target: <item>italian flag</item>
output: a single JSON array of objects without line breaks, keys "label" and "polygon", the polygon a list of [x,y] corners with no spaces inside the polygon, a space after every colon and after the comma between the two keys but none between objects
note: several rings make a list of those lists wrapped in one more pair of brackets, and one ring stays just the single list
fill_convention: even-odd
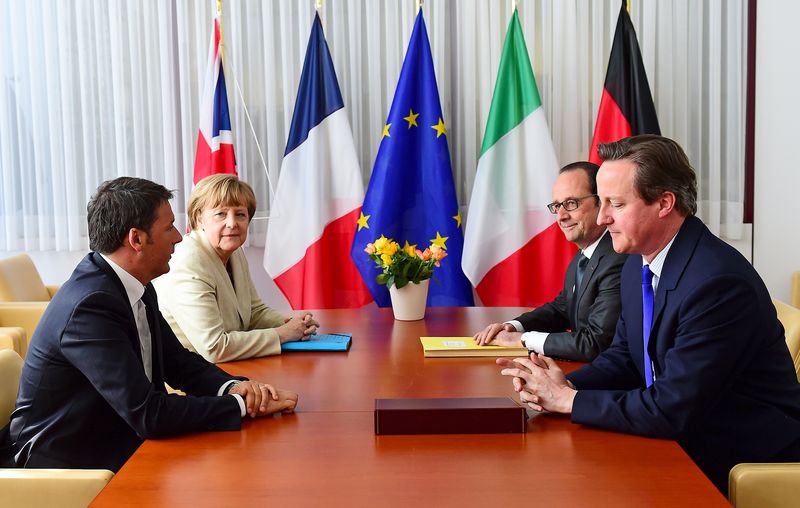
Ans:
[{"label": "italian flag", "polygon": [[489,306],[517,306],[534,307],[551,300],[562,289],[565,270],[577,247],[567,242],[546,205],[551,201],[551,192],[559,167],[516,10],[509,23],[467,216],[462,268],[476,289],[482,303]]}]

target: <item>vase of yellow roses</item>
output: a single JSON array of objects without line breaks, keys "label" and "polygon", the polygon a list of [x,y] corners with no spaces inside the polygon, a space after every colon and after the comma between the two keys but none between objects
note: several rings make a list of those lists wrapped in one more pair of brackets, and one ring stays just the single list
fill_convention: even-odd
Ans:
[{"label": "vase of yellow roses", "polygon": [[388,285],[395,319],[409,321],[424,319],[428,289],[434,268],[440,266],[440,262],[447,254],[444,249],[436,245],[432,244],[423,251],[417,249],[415,245],[411,245],[406,241],[405,246],[401,248],[399,244],[390,238],[382,236],[373,243],[367,244],[365,251],[382,271],[375,279],[377,283]]}]

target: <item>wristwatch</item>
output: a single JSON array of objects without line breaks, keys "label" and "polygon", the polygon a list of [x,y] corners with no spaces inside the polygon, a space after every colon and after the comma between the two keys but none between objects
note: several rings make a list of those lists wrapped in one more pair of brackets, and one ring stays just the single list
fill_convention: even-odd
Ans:
[{"label": "wristwatch", "polygon": [[527,349],[529,349],[527,343],[526,345],[526,340],[524,334],[525,333],[523,333],[520,338],[520,341],[523,347],[524,347]]}]

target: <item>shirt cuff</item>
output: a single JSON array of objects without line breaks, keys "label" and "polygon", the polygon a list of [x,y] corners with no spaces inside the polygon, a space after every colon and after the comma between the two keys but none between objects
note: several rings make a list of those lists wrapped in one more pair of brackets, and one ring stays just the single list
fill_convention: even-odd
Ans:
[{"label": "shirt cuff", "polygon": [[237,394],[228,394],[235,398],[239,404],[241,416],[243,419],[246,415],[246,408],[245,404],[244,399],[241,395]]},{"label": "shirt cuff", "polygon": [[523,333],[522,340],[526,346],[529,351],[533,351],[537,353],[544,354],[544,344],[548,335],[548,333],[532,331]]},{"label": "shirt cuff", "polygon": [[523,326],[519,321],[513,320],[508,321],[504,322],[504,324],[510,324],[515,327],[516,331],[519,332],[523,332],[525,331]]},{"label": "shirt cuff", "polygon": [[219,389],[217,393],[217,396],[221,396],[227,394],[227,393],[233,386],[241,383],[241,381],[234,379],[233,379],[224,383]]}]

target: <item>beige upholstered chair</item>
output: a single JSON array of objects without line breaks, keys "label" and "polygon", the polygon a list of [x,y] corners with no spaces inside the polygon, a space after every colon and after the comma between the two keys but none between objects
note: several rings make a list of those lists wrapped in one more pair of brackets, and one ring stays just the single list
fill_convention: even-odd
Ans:
[{"label": "beige upholstered chair", "polygon": [[797,271],[792,274],[791,287],[791,303],[795,308],[800,308],[800,271]]},{"label": "beige upholstered chair", "polygon": [[10,417],[15,405],[23,361],[21,357],[14,351],[9,349],[2,349],[0,352],[0,428],[4,427],[9,421]]},{"label": "beige upholstered chair", "polygon": [[[0,302],[0,336],[5,332],[9,333],[10,328],[1,328],[4,327],[13,327],[18,333],[20,329],[24,332],[15,339],[10,340],[17,345],[13,348],[24,358],[26,355],[28,342],[32,337],[35,329],[39,321],[47,306],[48,302]],[[1,337],[0,339],[0,344],[4,343]]]},{"label": "beige upholstered chair", "polygon": [[800,498],[800,463],[767,464],[749,463],[737,464],[732,468],[729,478],[729,500],[735,508],[785,508],[796,507]]},{"label": "beige upholstered chair", "polygon": [[800,309],[786,304],[778,300],[773,300],[779,319],[783,325],[785,330],[785,337],[789,351],[794,363],[795,369],[798,374],[798,378],[800,381]]},{"label": "beige upholstered chair", "polygon": [[25,253],[0,260],[0,302],[45,301],[49,301],[57,290],[59,286],[45,286],[31,258]]},{"label": "beige upholstered chair", "polygon": [[[34,469],[1,468],[0,473],[0,505],[10,508],[21,507],[37,508],[50,506],[69,507],[86,507],[110,480],[113,476],[113,472],[105,470]],[[0,350],[0,428],[7,424],[15,404],[23,361],[17,353],[10,349]]]},{"label": "beige upholstered chair", "polygon": [[26,343],[26,335],[24,329],[20,327],[8,327],[0,326],[0,349],[11,349],[21,355],[23,353],[22,349]]},{"label": "beige upholstered chair", "polygon": [[[744,463],[734,466],[729,475],[729,499],[735,508],[776,508],[797,506],[800,499],[800,463],[777,463],[773,464],[751,463]],[[794,307],[777,300],[773,300],[779,319],[784,327],[787,344],[794,363],[795,369],[800,380],[800,309]]]}]

